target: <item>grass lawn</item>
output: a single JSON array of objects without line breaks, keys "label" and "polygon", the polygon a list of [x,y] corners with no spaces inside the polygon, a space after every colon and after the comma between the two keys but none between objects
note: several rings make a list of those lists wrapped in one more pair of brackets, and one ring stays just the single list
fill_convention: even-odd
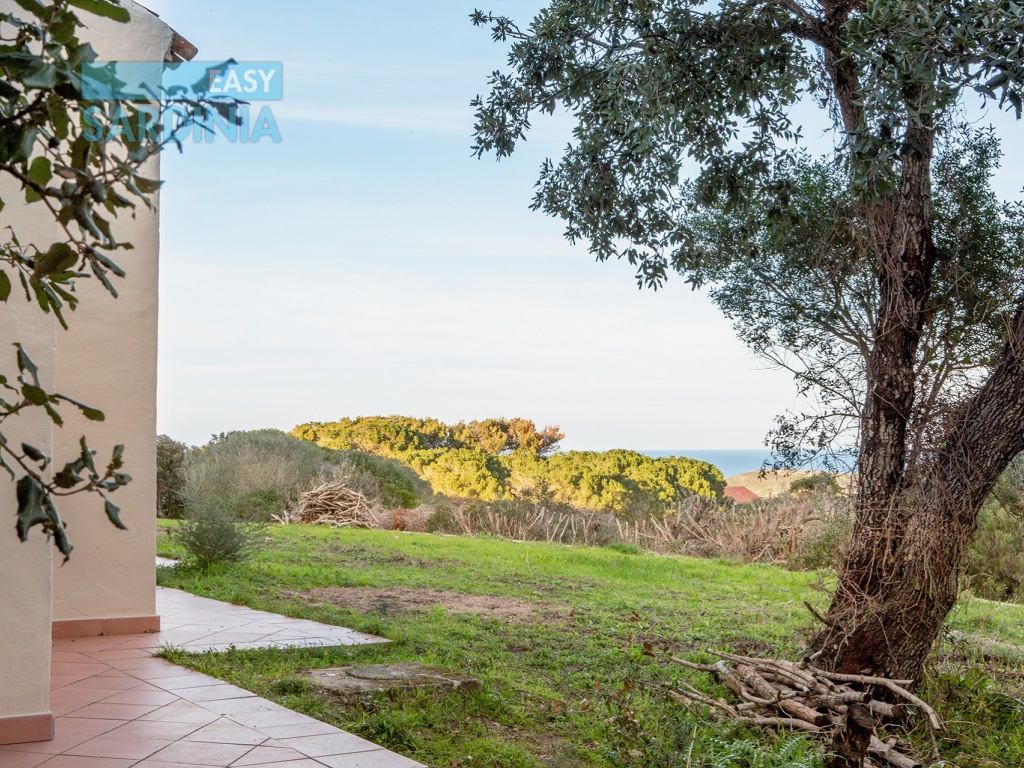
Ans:
[{"label": "grass lawn", "polygon": [[[247,563],[201,570],[160,568],[159,583],[217,599],[385,636],[392,644],[352,648],[237,651],[191,655],[169,650],[167,657],[355,733],[435,768],[531,768],[536,766],[753,767],[821,765],[813,744],[805,739],[718,723],[669,701],[663,688],[682,678],[713,691],[710,681],[670,663],[671,654],[697,659],[705,648],[794,657],[811,625],[803,600],[822,606],[827,602],[816,575],[722,561],[660,557],[617,550],[387,532],[277,526],[268,530],[269,544]],[[1024,665],[1012,649],[1003,661],[981,664],[973,642],[963,642],[961,634],[1007,645],[1024,645],[1024,607],[973,600],[961,606],[950,621],[951,637],[923,688],[950,724],[940,748],[951,766],[1024,766]],[[484,681],[483,692],[442,695],[414,692],[344,698],[307,685],[299,674],[315,667],[417,661],[475,675]],[[166,536],[159,536],[160,555],[182,556]],[[923,729],[896,734],[926,745]]]}]

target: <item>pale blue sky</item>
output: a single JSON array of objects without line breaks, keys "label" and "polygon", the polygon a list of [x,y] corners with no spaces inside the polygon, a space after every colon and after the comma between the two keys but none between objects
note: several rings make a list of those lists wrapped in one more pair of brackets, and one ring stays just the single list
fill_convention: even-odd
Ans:
[{"label": "pale blue sky", "polygon": [[[565,243],[561,223],[528,210],[538,166],[545,156],[557,156],[568,137],[565,120],[540,120],[528,143],[509,161],[471,158],[472,96],[485,90],[487,74],[504,64],[504,49],[468,22],[472,0],[393,1],[143,0],[200,50],[200,60],[283,61],[286,99],[273,105],[284,140],[250,147],[219,142],[165,154],[162,220],[159,430],[190,443],[204,443],[212,433],[361,415],[397,413],[454,420],[516,415],[562,426],[570,448],[745,448],[759,446],[775,415],[796,402],[789,376],[766,369],[735,340],[730,328],[705,298],[676,281],[662,292],[638,291],[627,264],[595,264],[584,248]],[[528,21],[541,2],[492,0],[479,6]],[[1000,190],[1015,195],[1024,161],[1021,147],[1011,146]]]}]

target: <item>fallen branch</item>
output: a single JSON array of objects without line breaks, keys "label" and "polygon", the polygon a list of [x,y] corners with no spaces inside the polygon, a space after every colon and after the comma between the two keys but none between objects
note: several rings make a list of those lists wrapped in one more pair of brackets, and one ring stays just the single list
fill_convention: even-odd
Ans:
[{"label": "fallen branch", "polygon": [[[682,703],[708,706],[719,716],[762,727],[784,727],[835,740],[839,734],[848,742],[852,739],[872,756],[898,768],[921,768],[921,763],[903,752],[896,740],[882,741],[876,733],[879,725],[900,720],[912,705],[928,716],[934,749],[934,732],[942,730],[942,723],[933,709],[905,687],[913,682],[875,676],[834,673],[819,669],[807,662],[799,664],[785,660],[757,658],[709,650],[708,653],[721,659],[714,664],[698,663],[671,656],[672,661],[692,670],[710,674],[740,702],[735,704],[709,697],[687,683],[680,684],[682,689],[668,692],[671,698]],[[882,688],[906,703],[875,700],[875,692]]]},{"label": "fallen branch", "polygon": [[815,673],[830,680],[850,683],[851,682],[884,687],[919,708],[926,713],[935,731],[943,731],[943,725],[934,710],[925,702],[902,686],[911,685],[914,681],[900,680],[892,680],[880,677],[834,673],[830,673],[815,669]]},{"label": "fallen branch", "polygon": [[375,527],[379,521],[379,506],[363,495],[339,482],[323,483],[316,488],[301,495],[296,509],[292,516],[302,523],[335,527]]}]

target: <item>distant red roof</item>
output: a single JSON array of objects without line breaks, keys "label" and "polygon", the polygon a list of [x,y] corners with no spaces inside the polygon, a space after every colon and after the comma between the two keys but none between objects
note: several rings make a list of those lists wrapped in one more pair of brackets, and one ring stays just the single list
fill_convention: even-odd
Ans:
[{"label": "distant red roof", "polygon": [[744,486],[727,486],[724,490],[724,495],[739,504],[752,502],[761,498]]}]

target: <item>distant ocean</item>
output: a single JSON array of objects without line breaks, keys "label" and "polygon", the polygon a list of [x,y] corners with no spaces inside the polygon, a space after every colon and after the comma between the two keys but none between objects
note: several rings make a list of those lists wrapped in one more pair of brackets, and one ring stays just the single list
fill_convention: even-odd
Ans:
[{"label": "distant ocean", "polygon": [[683,450],[639,451],[641,453],[655,458],[662,457],[685,457],[710,463],[720,469],[726,478],[747,472],[760,470],[765,462],[771,459],[773,453],[766,449],[732,449],[728,450]]},{"label": "distant ocean", "polygon": [[[725,478],[748,472],[759,471],[772,457],[772,451],[765,449],[729,449],[727,450],[681,450],[642,451],[638,452],[651,457],[684,457],[709,462],[721,470]],[[821,469],[826,468],[824,461],[819,458],[807,465],[803,469]],[[840,471],[851,471],[852,468],[845,468],[842,462],[843,452],[839,452],[835,457],[840,460]],[[847,461],[851,467],[854,462],[850,454],[846,453]]]}]

